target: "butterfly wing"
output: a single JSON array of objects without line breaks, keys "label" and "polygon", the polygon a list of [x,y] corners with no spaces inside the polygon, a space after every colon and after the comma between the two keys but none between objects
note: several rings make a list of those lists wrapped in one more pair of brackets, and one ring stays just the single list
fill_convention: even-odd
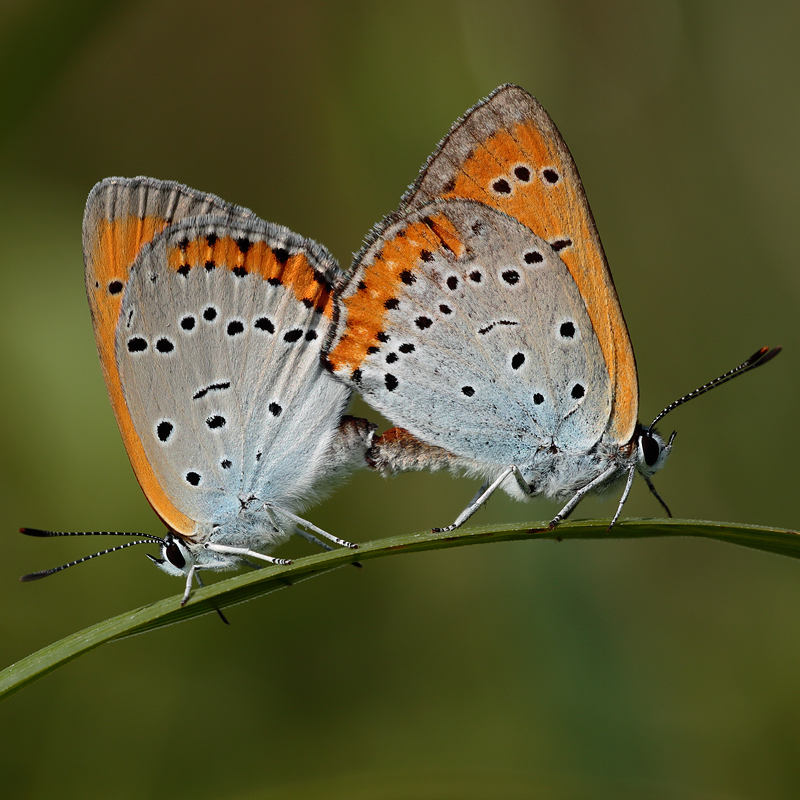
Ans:
[{"label": "butterfly wing", "polygon": [[[224,206],[210,209],[215,215],[189,217],[168,226],[146,243],[118,280],[123,285],[118,292],[105,291],[119,303],[112,332],[109,388],[131,461],[148,500],[170,528],[188,537],[203,523],[221,524],[256,499],[271,501],[289,510],[299,509],[326,477],[326,461],[350,392],[322,369],[318,353],[332,318],[331,291],[342,274],[327,250],[281,227],[260,220],[244,210]],[[98,332],[104,343],[109,331]]]},{"label": "butterfly wing", "polygon": [[602,436],[611,406],[611,383],[604,369],[600,346],[575,281],[551,247],[524,225],[486,205],[470,201],[440,201],[411,212],[383,232],[364,253],[340,298],[340,310],[348,324],[339,327],[327,358],[336,373],[352,382],[374,407],[424,441],[487,465],[531,464],[538,448],[585,452]]},{"label": "butterfly wing", "polygon": [[111,402],[133,466],[141,485],[151,487],[146,493],[152,505],[176,532],[190,532],[195,524],[174,507],[155,481],[145,455],[133,429],[128,408],[124,401],[115,353],[115,334],[130,269],[142,248],[167,226],[184,218],[200,214],[219,214],[238,219],[254,218],[252,211],[228,203],[211,194],[200,192],[174,182],[139,177],[133,179],[109,178],[97,184],[88,196],[83,223],[83,245],[86,287],[98,351]]},{"label": "butterfly wing", "polygon": [[569,151],[554,123],[535,98],[517,86],[503,85],[456,122],[403,199],[399,210],[376,228],[356,262],[385,230],[403,217],[437,199],[462,198],[475,200],[497,209],[519,221],[552,246],[566,266],[581,295],[598,340],[611,384],[611,407],[607,420],[605,440],[624,444],[632,438],[638,415],[638,384],[634,354],[612,278],[578,172]]}]

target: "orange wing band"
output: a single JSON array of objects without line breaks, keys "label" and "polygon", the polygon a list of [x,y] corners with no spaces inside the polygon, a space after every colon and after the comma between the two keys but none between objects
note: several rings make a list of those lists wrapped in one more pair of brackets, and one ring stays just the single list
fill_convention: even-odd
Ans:
[{"label": "orange wing band", "polygon": [[122,303],[123,289],[128,280],[131,267],[142,248],[154,238],[169,223],[164,218],[152,216],[148,217],[128,216],[110,220],[98,221],[96,237],[86,257],[92,271],[87,282],[87,292],[91,310],[99,355],[112,407],[134,472],[151,506],[168,527],[176,533],[188,538],[195,532],[196,523],[175,507],[156,479],[136,432],[125,401],[115,354],[115,334]]},{"label": "orange wing band", "polygon": [[366,271],[367,282],[361,284],[351,296],[342,299],[346,311],[347,325],[338,343],[328,356],[328,362],[335,372],[349,373],[361,367],[371,347],[381,345],[377,335],[384,330],[386,312],[395,307],[398,293],[402,290],[404,277],[411,273],[420,260],[422,251],[426,249],[434,250],[443,247],[453,252],[458,258],[463,254],[464,246],[451,222],[441,214],[436,214],[404,227],[402,234],[386,241]]}]

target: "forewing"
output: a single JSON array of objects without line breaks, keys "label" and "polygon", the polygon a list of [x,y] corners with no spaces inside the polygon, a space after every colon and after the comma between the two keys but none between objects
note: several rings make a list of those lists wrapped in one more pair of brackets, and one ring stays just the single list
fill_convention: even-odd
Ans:
[{"label": "forewing", "polygon": [[633,350],[618,298],[581,180],[570,153],[554,123],[535,98],[516,85],[504,85],[475,107],[453,126],[404,198],[399,211],[376,228],[375,237],[411,212],[441,198],[468,198],[484,203],[513,216],[554,247],[569,270],[581,294],[599,342],[612,387],[612,402],[605,439],[625,444],[633,435],[638,413],[638,381]]},{"label": "forewing", "polygon": [[134,469],[141,484],[149,487],[148,498],[167,523],[178,532],[189,533],[194,527],[193,521],[177,510],[155,482],[144,452],[133,429],[128,409],[124,401],[115,354],[115,335],[131,267],[142,249],[168,225],[194,215],[219,214],[226,218],[241,220],[255,218],[250,210],[223,201],[214,195],[197,191],[177,183],[144,177],[131,178],[107,178],[95,186],[88,197],[83,220],[83,244],[86,288],[99,356],[111,402]]}]

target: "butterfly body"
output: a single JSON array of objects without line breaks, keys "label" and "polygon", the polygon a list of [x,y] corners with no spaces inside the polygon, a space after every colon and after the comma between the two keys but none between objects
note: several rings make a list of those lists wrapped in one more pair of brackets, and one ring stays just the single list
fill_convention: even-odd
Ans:
[{"label": "butterfly body", "polygon": [[516,500],[527,500],[539,495],[555,501],[569,499],[585,486],[602,477],[601,481],[592,487],[596,492],[610,489],[629,472],[630,468],[647,468],[639,455],[636,441],[621,447],[599,444],[588,453],[547,448],[534,450],[525,461],[491,464],[466,457],[461,457],[440,448],[432,448],[402,428],[392,428],[377,438],[368,455],[371,466],[385,477],[408,471],[426,469],[432,471],[445,470],[483,479],[489,484],[508,471],[510,466],[517,466],[521,477],[518,481],[509,475],[501,484],[501,488]]}]

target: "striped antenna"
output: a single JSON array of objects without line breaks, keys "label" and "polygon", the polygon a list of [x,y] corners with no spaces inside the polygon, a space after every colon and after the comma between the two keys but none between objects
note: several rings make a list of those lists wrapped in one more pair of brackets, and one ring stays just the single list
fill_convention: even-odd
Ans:
[{"label": "striped antenna", "polygon": [[667,414],[684,403],[709,391],[750,370],[767,363],[781,351],[781,347],[770,348],[763,347],[744,362],[715,379],[694,390],[673,402],[660,412],[647,428],[648,432]]},{"label": "striped antenna", "polygon": [[[100,556],[140,544],[156,543],[163,546],[168,545],[165,540],[154,535],[131,532],[99,531],[92,532],[78,531],[51,531],[29,528],[20,528],[20,533],[31,536],[44,538],[68,536],[116,536],[139,537],[137,540],[103,550],[57,567],[28,574],[21,577],[20,581],[27,582],[39,579]],[[219,608],[214,609],[225,625],[231,624]],[[201,588],[204,584],[198,571],[194,571],[194,576]],[[150,554],[146,555],[157,564],[160,560]]]},{"label": "striped antenna", "polygon": [[87,532],[73,531],[69,532],[51,531],[29,528],[21,528],[19,532],[29,536],[40,537],[81,536],[115,536],[146,537],[94,553],[60,566],[32,573],[22,576],[19,580],[26,582],[37,580],[105,554],[128,548],[135,545],[152,543],[165,544],[164,540],[156,536],[140,533],[104,531],[100,532]]}]

